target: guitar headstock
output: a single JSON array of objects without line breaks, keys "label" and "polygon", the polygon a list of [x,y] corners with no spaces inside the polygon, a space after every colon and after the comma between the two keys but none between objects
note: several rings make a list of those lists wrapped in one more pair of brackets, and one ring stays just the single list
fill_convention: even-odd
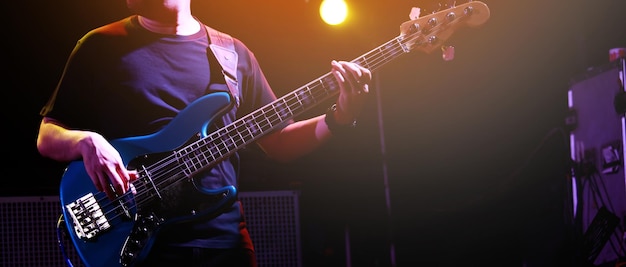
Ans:
[{"label": "guitar headstock", "polygon": [[[402,41],[408,50],[418,49],[423,51],[429,53],[437,49],[441,49],[447,39],[449,39],[456,29],[462,26],[476,27],[486,22],[490,16],[490,12],[488,6],[482,2],[478,1],[472,1],[458,5],[452,5],[448,4],[443,6],[445,8],[428,15],[420,17],[411,17],[412,20],[402,23],[400,26]],[[414,11],[410,16],[416,16]]]}]

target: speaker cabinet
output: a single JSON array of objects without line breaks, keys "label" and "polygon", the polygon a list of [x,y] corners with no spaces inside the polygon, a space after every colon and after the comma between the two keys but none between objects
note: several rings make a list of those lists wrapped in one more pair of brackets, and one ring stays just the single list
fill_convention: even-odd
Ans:
[{"label": "speaker cabinet", "polygon": [[[30,197],[0,197],[0,239],[1,249],[0,266],[59,267],[65,267],[70,266],[66,261],[77,267],[82,266],[80,258],[72,246],[71,241],[63,236],[57,238],[57,226],[61,213],[60,201],[58,196]],[[300,223],[299,218],[299,191],[260,191],[258,192],[239,192],[239,196],[244,206],[244,214],[248,221],[249,232],[255,245],[259,267],[301,267]]]}]

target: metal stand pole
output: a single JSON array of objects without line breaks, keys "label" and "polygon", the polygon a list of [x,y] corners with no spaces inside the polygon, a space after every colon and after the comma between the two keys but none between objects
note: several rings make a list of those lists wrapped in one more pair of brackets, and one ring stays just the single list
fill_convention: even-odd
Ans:
[{"label": "metal stand pole", "polygon": [[389,182],[388,174],[387,169],[387,160],[385,140],[383,118],[381,95],[379,88],[380,88],[380,84],[377,73],[373,73],[374,77],[374,81],[376,86],[376,97],[377,105],[378,125],[379,133],[382,164],[383,180],[384,184],[385,196],[388,224],[388,235],[390,263],[392,267],[396,266],[395,250],[395,246],[393,238],[393,230],[392,219],[391,204]]}]

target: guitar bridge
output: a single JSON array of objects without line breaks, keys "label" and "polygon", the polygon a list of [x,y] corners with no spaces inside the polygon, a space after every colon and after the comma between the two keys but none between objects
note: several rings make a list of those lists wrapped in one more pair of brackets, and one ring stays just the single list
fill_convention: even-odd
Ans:
[{"label": "guitar bridge", "polygon": [[97,236],[99,232],[107,230],[111,227],[107,219],[104,215],[100,206],[95,199],[92,193],[90,193],[65,206],[68,213],[71,217],[73,224],[74,231],[79,238],[84,239],[92,239]]}]

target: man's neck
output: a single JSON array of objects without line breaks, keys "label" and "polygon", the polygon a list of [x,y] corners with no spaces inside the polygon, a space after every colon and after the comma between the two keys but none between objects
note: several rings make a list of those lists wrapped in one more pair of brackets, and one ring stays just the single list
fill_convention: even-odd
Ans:
[{"label": "man's neck", "polygon": [[175,22],[164,22],[147,18],[143,16],[139,15],[138,20],[141,26],[152,32],[164,34],[183,35],[191,35],[197,33],[201,29],[200,26],[201,26],[199,22],[191,16],[186,17],[177,19]]}]

